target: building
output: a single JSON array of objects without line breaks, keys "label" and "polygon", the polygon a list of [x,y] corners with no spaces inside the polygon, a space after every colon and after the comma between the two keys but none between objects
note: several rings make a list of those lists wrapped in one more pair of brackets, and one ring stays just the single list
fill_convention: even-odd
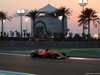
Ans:
[{"label": "building", "polygon": [[[48,33],[50,34],[48,35],[54,35],[54,33],[57,33],[58,34],[62,32],[62,24],[61,20],[58,19],[60,18],[53,16],[55,15],[51,13],[56,11],[54,10],[58,9],[54,7],[49,4],[44,7],[38,10],[37,10],[40,14],[40,16],[36,18],[35,34],[41,36],[42,36]],[[65,18],[64,23],[64,30],[66,34],[67,26],[67,18]],[[31,28],[33,28],[33,24],[32,22]],[[32,33],[33,29],[31,29],[31,33],[33,34],[33,31]]]}]

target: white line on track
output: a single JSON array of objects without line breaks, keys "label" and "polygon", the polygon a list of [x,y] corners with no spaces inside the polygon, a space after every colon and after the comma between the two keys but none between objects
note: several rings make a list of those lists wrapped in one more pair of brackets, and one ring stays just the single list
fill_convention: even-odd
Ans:
[{"label": "white line on track", "polygon": [[89,58],[77,57],[70,57],[67,59],[79,60],[100,60],[100,58]]}]

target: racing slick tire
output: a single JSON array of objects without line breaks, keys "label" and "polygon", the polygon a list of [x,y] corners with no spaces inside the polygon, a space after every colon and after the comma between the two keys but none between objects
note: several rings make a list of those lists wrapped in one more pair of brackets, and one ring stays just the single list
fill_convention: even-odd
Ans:
[{"label": "racing slick tire", "polygon": [[36,57],[36,53],[32,52],[31,54],[31,58],[32,58]]},{"label": "racing slick tire", "polygon": [[57,57],[57,55],[56,54],[52,54],[51,57],[52,59],[56,59]]},{"label": "racing slick tire", "polygon": [[64,56],[66,56],[66,53],[60,53]]}]

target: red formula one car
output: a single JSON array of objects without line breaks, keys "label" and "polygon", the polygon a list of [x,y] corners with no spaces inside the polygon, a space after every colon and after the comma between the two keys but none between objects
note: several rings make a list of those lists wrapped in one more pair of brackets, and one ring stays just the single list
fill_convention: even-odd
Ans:
[{"label": "red formula one car", "polygon": [[66,58],[66,54],[65,53],[61,53],[51,52],[47,49],[39,49],[37,50],[32,50],[31,57],[31,58],[38,57],[43,57],[56,59],[57,58],[61,59]]}]

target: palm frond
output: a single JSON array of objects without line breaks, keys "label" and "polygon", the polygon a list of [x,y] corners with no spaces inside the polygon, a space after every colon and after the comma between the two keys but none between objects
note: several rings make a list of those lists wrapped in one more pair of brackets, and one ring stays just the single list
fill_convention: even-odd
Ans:
[{"label": "palm frond", "polygon": [[[78,18],[81,18],[78,20],[79,23],[83,23],[83,20],[84,20],[84,23],[85,25],[88,25],[88,23],[90,23],[90,21],[93,21],[94,26],[96,27],[98,25],[96,23],[95,20],[97,20],[98,19],[97,16],[95,14],[96,14],[96,11],[90,8],[87,8],[84,10],[84,13],[83,13],[83,11],[81,12],[81,15],[80,14]],[[84,14],[84,15],[83,15]]]},{"label": "palm frond", "polygon": [[84,23],[82,22],[81,22],[77,25],[80,26]]},{"label": "palm frond", "polygon": [[66,9],[66,7],[61,7],[55,11],[56,16],[70,16],[72,11],[71,12],[69,8]]},{"label": "palm frond", "polygon": [[6,21],[6,19],[10,21],[12,21],[10,20],[14,17],[6,15],[9,13],[1,11],[0,12],[0,20],[1,20],[5,19]]},{"label": "palm frond", "polygon": [[94,27],[97,27],[97,23],[94,19],[93,21]]},{"label": "palm frond", "polygon": [[39,14],[35,9],[34,11],[32,10],[30,11],[29,12],[26,16],[33,18],[33,19],[39,16]]}]

